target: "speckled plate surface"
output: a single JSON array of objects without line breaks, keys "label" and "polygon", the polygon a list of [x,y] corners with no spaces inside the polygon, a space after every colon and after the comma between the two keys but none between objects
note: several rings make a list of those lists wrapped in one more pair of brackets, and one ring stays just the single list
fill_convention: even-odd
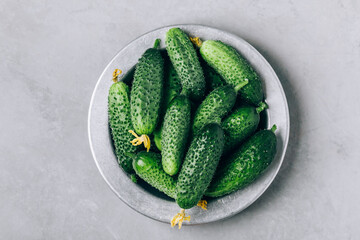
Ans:
[{"label": "speckled plate surface", "polygon": [[112,83],[112,73],[115,68],[121,68],[124,74],[131,70],[145,50],[153,45],[154,40],[159,37],[162,41],[160,46],[165,48],[164,43],[165,34],[169,28],[178,27],[184,30],[191,36],[197,36],[204,40],[209,39],[220,40],[236,48],[252,65],[261,77],[266,98],[269,108],[266,113],[267,119],[265,126],[269,128],[274,123],[278,127],[276,133],[278,141],[277,148],[277,153],[274,160],[263,175],[254,182],[245,188],[226,196],[209,201],[207,212],[197,207],[185,211],[192,217],[190,222],[185,221],[183,225],[201,224],[215,221],[230,217],[242,211],[260,197],[272,182],[281,166],[287,147],[289,135],[289,113],[285,94],[278,78],[270,65],[258,51],[240,37],[218,29],[200,25],[178,25],[160,28],[147,33],[134,40],[117,53],[102,73],[95,87],[90,104],[88,119],[88,131],[91,150],[99,171],[115,194],[130,207],[142,214],[156,220],[169,223],[171,219],[180,209],[174,201],[163,196],[150,188],[133,183],[129,177],[118,165],[113,149],[108,124],[107,101],[109,89]]}]

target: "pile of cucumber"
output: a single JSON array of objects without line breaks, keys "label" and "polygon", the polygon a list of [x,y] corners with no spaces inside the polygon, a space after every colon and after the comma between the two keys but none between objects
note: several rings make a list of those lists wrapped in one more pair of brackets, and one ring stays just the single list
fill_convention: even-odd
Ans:
[{"label": "pile of cucumber", "polygon": [[176,200],[181,210],[171,221],[172,226],[179,224],[180,229],[183,220],[190,220],[190,216],[185,216],[185,210],[198,205],[206,209],[206,201],[202,200],[203,197],[219,197],[236,191],[255,180],[270,164],[275,156],[277,141],[274,133],[276,129],[275,125],[269,130],[259,130],[260,113],[268,107],[265,101],[259,76],[246,60],[232,47],[220,41],[210,40],[202,41],[197,38],[191,38],[179,28],[171,28],[166,34],[166,51],[159,49],[159,39],[155,40],[154,46],[145,51],[136,66],[134,74],[130,81],[118,80],[110,87],[108,99],[109,122],[116,155],[120,166],[133,177],[137,176],[163,193]]}]

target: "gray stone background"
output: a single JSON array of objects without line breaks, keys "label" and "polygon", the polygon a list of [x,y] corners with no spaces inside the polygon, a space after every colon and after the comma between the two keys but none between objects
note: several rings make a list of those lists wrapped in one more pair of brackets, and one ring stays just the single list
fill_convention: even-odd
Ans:
[{"label": "gray stone background", "polygon": [[[1,0],[0,5],[0,179],[0,239],[156,239],[249,239],[359,239],[360,205],[359,183],[360,179],[359,97],[360,83],[360,1],[251,1],[109,1],[89,0],[85,1]],[[274,68],[282,83],[288,99],[291,117],[291,136],[287,154],[279,175],[261,198],[243,212],[228,220],[199,226],[185,227],[180,231],[169,226],[149,219],[132,210],[119,200],[102,179],[91,156],[87,134],[87,115],[90,98],[97,79],[114,54],[134,38],[155,28],[178,23],[193,23],[209,25],[237,34],[249,42],[261,52]]]}]

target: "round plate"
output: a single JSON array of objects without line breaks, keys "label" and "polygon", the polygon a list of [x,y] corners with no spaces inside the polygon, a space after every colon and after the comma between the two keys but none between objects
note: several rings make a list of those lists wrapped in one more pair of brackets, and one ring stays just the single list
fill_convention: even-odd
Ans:
[{"label": "round plate", "polygon": [[181,210],[174,201],[163,197],[157,193],[132,182],[128,175],[120,168],[115,157],[108,125],[108,115],[107,108],[109,88],[112,84],[112,73],[115,68],[120,68],[125,73],[132,69],[146,49],[152,47],[155,39],[160,37],[162,49],[164,46],[165,33],[172,27],[178,27],[184,30],[191,36],[197,36],[204,40],[209,39],[220,40],[236,48],[251,64],[261,77],[266,100],[269,106],[267,113],[268,118],[264,127],[269,127],[273,124],[277,124],[277,153],[272,163],[264,173],[254,182],[245,188],[226,196],[210,200],[208,204],[208,210],[204,211],[200,207],[195,207],[186,211],[191,217],[191,222],[185,221],[183,225],[201,224],[215,221],[230,217],[243,210],[260,197],[269,186],[277,174],[283,161],[289,139],[289,117],[287,101],[281,84],[273,69],[260,53],[240,37],[218,29],[199,25],[177,25],[157,29],[143,35],[131,42],[116,55],[104,70],[95,87],[90,104],[88,119],[88,131],[91,150],[98,168],[105,180],[118,197],[130,207],[142,214],[156,220],[169,223],[171,218]]}]

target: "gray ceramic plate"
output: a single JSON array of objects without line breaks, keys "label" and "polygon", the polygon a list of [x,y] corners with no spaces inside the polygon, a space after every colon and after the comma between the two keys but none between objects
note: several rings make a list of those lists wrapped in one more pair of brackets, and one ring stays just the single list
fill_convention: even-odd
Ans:
[{"label": "gray ceramic plate", "polygon": [[157,29],[143,35],[133,41],[123,48],[110,62],[100,77],[95,87],[90,104],[88,120],[88,129],[90,145],[94,159],[100,172],[110,187],[120,199],[133,209],[144,215],[156,220],[169,223],[170,219],[178,212],[179,208],[176,203],[144,185],[139,185],[132,182],[125,172],[120,169],[114,154],[108,126],[107,103],[108,91],[112,83],[112,73],[115,68],[120,68],[126,74],[135,64],[145,50],[153,45],[154,40],[159,37],[162,41],[161,47],[164,47],[165,34],[170,27],[179,27],[187,32],[192,36],[197,36],[204,40],[209,39],[220,40],[234,47],[248,60],[261,76],[266,99],[269,106],[266,115],[265,127],[269,127],[275,123],[279,129],[275,132],[278,140],[277,153],[274,160],[263,175],[250,185],[243,189],[226,196],[209,201],[207,212],[196,206],[186,212],[191,215],[191,222],[184,221],[184,225],[201,224],[215,221],[230,217],[242,211],[260,197],[269,186],[277,174],[283,160],[287,147],[289,135],[289,116],[286,98],[281,84],[272,68],[262,55],[248,43],[239,37],[221,30],[201,25],[178,25]]}]

